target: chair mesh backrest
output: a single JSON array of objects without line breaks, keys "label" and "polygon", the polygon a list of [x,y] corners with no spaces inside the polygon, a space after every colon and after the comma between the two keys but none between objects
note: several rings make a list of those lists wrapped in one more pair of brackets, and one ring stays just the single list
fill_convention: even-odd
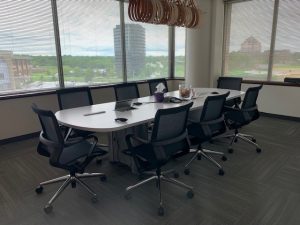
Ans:
[{"label": "chair mesh backrest", "polygon": [[206,99],[204,103],[204,104],[200,118],[200,122],[205,122],[209,121],[216,120],[222,117],[223,113],[223,109],[226,99],[229,94],[229,92],[226,93],[221,95],[209,96]]},{"label": "chair mesh backrest", "polygon": [[91,93],[89,87],[81,87],[77,88],[68,88],[57,90],[57,93],[59,105],[60,109],[67,109],[71,108],[80,107],[84,106],[93,105],[93,103]]},{"label": "chair mesh backrest", "polygon": [[155,117],[153,130],[151,140],[153,142],[166,140],[174,138],[175,139],[179,136],[186,132],[186,126],[189,110],[191,107],[193,103],[189,103],[189,104],[182,106],[174,108],[166,109],[162,109],[158,110]]},{"label": "chair mesh backrest", "polygon": [[[37,114],[40,121],[43,133],[43,137],[48,140],[54,143],[58,146],[63,146],[64,140],[63,142],[63,137],[60,131],[59,126],[59,125],[55,116],[52,111],[45,110],[39,109],[36,105],[32,105],[32,107],[33,111]],[[58,160],[58,156],[59,156],[62,150],[62,148],[54,148],[50,146],[47,146],[47,149],[50,150],[50,153],[52,161]]]},{"label": "chair mesh backrest", "polygon": [[168,88],[166,79],[157,79],[153,80],[150,80],[148,81],[150,93],[150,95],[153,95],[154,94],[156,90],[156,86],[160,83],[163,83],[165,87],[165,92],[168,92]]},{"label": "chair mesh backrest", "polygon": [[254,107],[256,107],[256,103],[260,89],[262,88],[262,85],[255,87],[251,87],[247,89],[243,102],[242,107],[240,108],[244,109],[248,109]]},{"label": "chair mesh backrest", "polygon": [[217,88],[227,89],[236,90],[240,91],[241,89],[242,78],[232,77],[219,77],[218,82]]},{"label": "chair mesh backrest", "polygon": [[139,93],[138,89],[137,84],[133,83],[125,83],[127,84],[122,84],[114,86],[115,93],[116,99],[116,101],[128,100],[130,99],[139,98]]},{"label": "chair mesh backrest", "polygon": [[300,78],[285,77],[284,80],[284,82],[286,82],[300,84]]}]

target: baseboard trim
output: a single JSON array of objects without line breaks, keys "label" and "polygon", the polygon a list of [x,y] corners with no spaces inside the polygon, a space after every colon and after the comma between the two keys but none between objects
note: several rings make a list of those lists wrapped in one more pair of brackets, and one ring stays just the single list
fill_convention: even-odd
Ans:
[{"label": "baseboard trim", "polygon": [[40,131],[38,132],[36,132],[24,135],[13,137],[5,139],[0,140],[0,143],[1,145],[10,143],[20,141],[26,140],[31,138],[38,137],[40,133]]},{"label": "baseboard trim", "polygon": [[267,117],[280,119],[293,121],[300,122],[300,118],[299,117],[295,117],[282,115],[274,114],[270,113],[260,112],[261,115]]}]

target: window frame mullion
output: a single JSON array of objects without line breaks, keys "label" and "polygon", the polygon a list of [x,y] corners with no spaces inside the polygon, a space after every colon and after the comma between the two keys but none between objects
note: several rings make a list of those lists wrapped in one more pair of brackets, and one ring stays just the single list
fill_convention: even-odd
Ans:
[{"label": "window frame mullion", "polygon": [[124,1],[119,1],[120,15],[120,24],[121,42],[121,46],[122,64],[122,72],[123,82],[125,82],[125,84],[128,80],[127,75],[127,70],[126,53],[126,46],[125,23],[124,6]]},{"label": "window frame mullion", "polygon": [[57,1],[55,0],[51,0],[52,16],[53,20],[54,32],[55,43],[56,53],[57,66],[58,72],[59,84],[60,88],[64,88],[65,87],[64,80],[63,64],[62,59],[61,51],[60,36],[58,19],[57,6]]},{"label": "window frame mullion", "polygon": [[169,26],[168,33],[168,67],[168,78],[174,78],[175,76],[175,27],[173,26]]},{"label": "window frame mullion", "polygon": [[274,54],[276,39],[277,26],[278,22],[279,4],[279,0],[275,0],[274,3],[273,18],[271,38],[270,49],[269,57],[268,70],[267,81],[271,81],[272,80],[272,76],[274,60]]}]

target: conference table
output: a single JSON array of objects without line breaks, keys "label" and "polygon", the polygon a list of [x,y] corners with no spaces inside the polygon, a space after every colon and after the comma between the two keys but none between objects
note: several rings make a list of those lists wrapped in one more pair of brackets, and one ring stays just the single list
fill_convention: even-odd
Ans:
[{"label": "conference table", "polygon": [[[189,100],[185,100],[179,103],[162,103],[156,102],[154,96],[149,96],[133,99],[133,102],[139,102],[143,104],[139,105],[134,105],[135,109],[124,111],[119,111],[115,110],[115,106],[116,102],[111,102],[81,107],[62,110],[55,113],[55,115],[59,123],[63,125],[71,128],[100,133],[109,133],[109,144],[110,160],[124,163],[132,167],[132,160],[123,154],[119,153],[124,149],[126,149],[125,136],[130,133],[138,134],[140,137],[147,138],[148,134],[147,124],[154,120],[157,110],[181,106],[181,105],[188,104],[191,100],[194,103],[191,109],[191,113],[194,111],[200,111],[204,104],[206,97],[211,95],[222,94],[230,91],[230,93],[226,100],[230,100],[244,95],[244,92],[240,91],[223,89],[209,88],[194,88],[194,97]],[[165,93],[165,96],[170,96],[179,98],[179,91]],[[115,121],[116,118],[127,118],[126,122]]]}]

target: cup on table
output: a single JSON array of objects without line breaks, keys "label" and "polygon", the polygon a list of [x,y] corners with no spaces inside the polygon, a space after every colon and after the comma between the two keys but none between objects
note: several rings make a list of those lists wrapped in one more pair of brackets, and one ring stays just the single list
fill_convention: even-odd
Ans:
[{"label": "cup on table", "polygon": [[183,83],[181,84],[179,84],[179,94],[180,98],[184,98],[187,99],[191,97],[192,91],[191,85],[190,85]]},{"label": "cup on table", "polygon": [[164,98],[164,92],[155,92],[154,95],[155,101],[158,102],[163,102]]}]

